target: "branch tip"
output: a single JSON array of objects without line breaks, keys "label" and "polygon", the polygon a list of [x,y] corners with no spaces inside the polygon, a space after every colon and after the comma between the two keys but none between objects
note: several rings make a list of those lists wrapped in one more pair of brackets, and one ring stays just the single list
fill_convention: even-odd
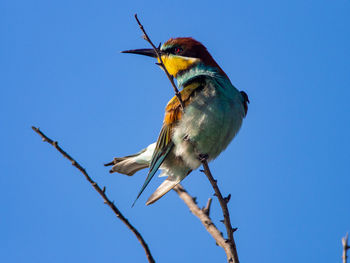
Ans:
[{"label": "branch tip", "polygon": [[161,65],[160,65],[166,74],[174,90],[176,96],[181,106],[182,112],[184,109],[184,104],[181,97],[181,93],[180,95],[177,87],[174,82],[173,77],[170,75],[163,62],[162,57],[160,53],[160,46],[157,48],[153,43],[149,37],[140,21],[137,16],[137,14],[134,14],[135,18],[140,28],[143,33],[143,38],[151,45],[157,56],[158,60]]},{"label": "branch tip", "polygon": [[212,201],[212,198],[209,198],[205,207],[202,208],[202,210],[209,218],[211,205]]},{"label": "branch tip", "polygon": [[224,198],[224,200],[227,204],[229,202],[231,198],[231,194],[228,195],[228,196]]}]

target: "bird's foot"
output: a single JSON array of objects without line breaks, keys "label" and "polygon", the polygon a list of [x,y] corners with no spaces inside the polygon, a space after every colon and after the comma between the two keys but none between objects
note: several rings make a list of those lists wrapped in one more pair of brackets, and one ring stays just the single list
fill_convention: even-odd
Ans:
[{"label": "bird's foot", "polygon": [[201,162],[207,161],[209,157],[209,155],[207,154],[198,153],[199,151],[197,150],[196,143],[191,140],[187,134],[183,139],[185,141],[189,143],[193,148],[194,153],[199,156],[198,157],[198,158],[200,161]]},{"label": "bird's foot", "polygon": [[201,162],[207,161],[209,157],[209,155],[207,154],[200,154],[199,153],[198,158]]}]

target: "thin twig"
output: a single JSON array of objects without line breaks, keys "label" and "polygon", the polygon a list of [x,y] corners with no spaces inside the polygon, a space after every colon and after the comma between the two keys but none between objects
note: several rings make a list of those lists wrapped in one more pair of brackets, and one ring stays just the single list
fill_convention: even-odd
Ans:
[{"label": "thin twig", "polygon": [[169,73],[164,64],[160,53],[160,49],[155,46],[149,37],[140,21],[139,20],[137,16],[137,14],[134,14],[135,18],[140,28],[143,33],[143,38],[151,45],[155,52],[158,58],[159,63],[156,64],[158,65],[163,69],[172,85],[173,88],[176,96],[179,101],[182,110],[184,110],[184,104],[182,100],[181,95],[175,83],[174,82],[174,77],[170,74]]},{"label": "thin twig", "polygon": [[[232,262],[232,260],[234,257],[230,244],[226,241],[209,216],[204,210],[205,209],[200,209],[194,201],[192,196],[188,194],[188,193],[179,183],[174,189],[179,196],[185,203],[189,208],[192,213],[197,217],[199,218],[199,219],[206,229],[214,239],[218,245],[222,247],[225,250],[227,257],[228,262]],[[211,199],[209,199],[207,205],[208,210],[210,209]]]},{"label": "thin twig", "polygon": [[209,198],[205,207],[202,208],[202,211],[208,216],[210,216],[210,211],[212,200],[212,198]]},{"label": "thin twig", "polygon": [[208,159],[203,158],[201,160],[204,170],[203,172],[205,173],[211,184],[214,189],[216,195],[218,199],[223,212],[224,218],[224,222],[226,229],[228,238],[227,242],[230,244],[230,248],[233,256],[228,262],[239,263],[238,254],[236,248],[235,242],[233,236],[233,232],[237,229],[233,229],[231,224],[229,212],[227,205],[229,198],[230,197],[224,198],[223,197],[215,179],[213,177],[208,165],[207,160]]},{"label": "thin twig", "polygon": [[85,177],[90,183],[93,187],[101,196],[104,200],[104,203],[108,205],[113,211],[118,218],[133,232],[144,249],[149,263],[156,263],[151,253],[147,244],[141,235],[135,227],[129,222],[115,205],[114,202],[110,201],[105,192],[106,188],[101,189],[95,181],[93,181],[84,168],[74,159],[66,152],[59,146],[57,141],[54,141],[49,138],[42,132],[36,127],[32,126],[33,130],[42,137],[43,141],[49,143],[55,148],[66,158],[71,161],[72,165],[78,169]]},{"label": "thin twig", "polygon": [[348,232],[345,237],[342,238],[343,253],[342,255],[343,263],[347,263],[347,250],[350,249],[350,246],[348,244]]}]

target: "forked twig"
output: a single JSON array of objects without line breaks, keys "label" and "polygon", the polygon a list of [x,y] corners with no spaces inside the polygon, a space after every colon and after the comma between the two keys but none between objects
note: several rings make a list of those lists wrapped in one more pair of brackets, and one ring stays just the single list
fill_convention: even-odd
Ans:
[{"label": "forked twig", "polygon": [[215,225],[210,218],[209,213],[211,202],[211,198],[209,199],[206,208],[200,209],[194,200],[194,199],[190,194],[189,196],[188,192],[179,184],[173,189],[185,203],[189,208],[192,213],[199,219],[209,233],[214,239],[218,245],[224,249],[227,256],[228,262],[233,262],[230,259],[234,258],[231,247],[230,243],[226,242],[222,234]]},{"label": "forked twig", "polygon": [[233,233],[238,229],[236,228],[232,228],[229,212],[227,205],[228,202],[230,198],[230,194],[229,196],[225,198],[223,197],[215,179],[214,179],[210,170],[206,159],[202,159],[201,161],[204,169],[203,171],[206,175],[210,182],[215,192],[215,194],[218,199],[223,212],[224,218],[224,222],[227,233],[228,238],[227,241],[230,245],[231,252],[233,256],[233,258],[229,259],[228,262],[240,263],[239,262],[238,255],[235,243],[233,236]]},{"label": "forked twig", "polygon": [[54,141],[49,138],[38,128],[32,126],[33,130],[42,137],[43,141],[49,143],[55,148],[66,158],[71,161],[72,165],[78,169],[85,177],[93,187],[101,196],[104,200],[104,203],[108,205],[112,209],[115,214],[134,234],[144,249],[149,263],[156,263],[151,253],[147,244],[141,235],[138,231],[128,220],[120,211],[115,205],[114,202],[110,201],[105,192],[106,188],[101,189],[95,181],[93,181],[84,168],[74,159],[66,152],[59,146],[57,141]]}]

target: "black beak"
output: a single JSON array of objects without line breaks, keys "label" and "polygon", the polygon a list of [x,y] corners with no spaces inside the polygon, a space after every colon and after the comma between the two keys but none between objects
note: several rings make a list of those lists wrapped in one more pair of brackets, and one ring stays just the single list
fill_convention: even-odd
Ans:
[{"label": "black beak", "polygon": [[[131,50],[121,51],[121,53],[127,53],[138,54],[152,57],[157,58],[157,55],[155,51],[153,50],[155,49],[134,49],[136,50]],[[160,54],[160,49],[159,52]]]}]

